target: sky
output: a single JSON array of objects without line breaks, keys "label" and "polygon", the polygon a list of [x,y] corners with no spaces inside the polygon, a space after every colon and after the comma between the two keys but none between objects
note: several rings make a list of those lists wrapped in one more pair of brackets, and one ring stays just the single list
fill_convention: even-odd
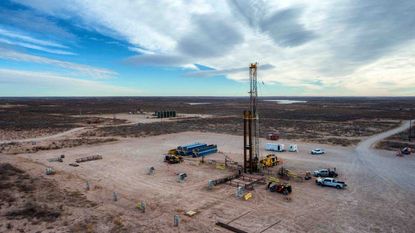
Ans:
[{"label": "sky", "polygon": [[258,62],[259,95],[268,96],[415,96],[415,0],[276,0],[272,1],[226,0],[220,1],[198,0],[169,1],[107,0],[1,0],[0,5],[0,96],[248,96],[249,63]]}]

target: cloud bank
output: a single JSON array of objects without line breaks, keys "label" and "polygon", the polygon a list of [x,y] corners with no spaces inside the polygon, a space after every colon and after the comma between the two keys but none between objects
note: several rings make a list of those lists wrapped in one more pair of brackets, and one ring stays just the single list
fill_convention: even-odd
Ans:
[{"label": "cloud bank", "polygon": [[[126,59],[128,63],[141,66],[190,67],[194,64],[201,64],[217,71],[189,72],[195,76],[222,75],[234,80],[245,80],[248,74],[247,69],[249,63],[257,61],[261,64],[269,64],[276,68],[259,70],[260,81],[290,87],[302,87],[306,90],[326,90],[335,89],[346,95],[394,95],[404,85],[414,85],[413,64],[415,49],[415,1],[411,0],[390,1],[386,0],[355,0],[337,1],[305,0],[257,1],[241,0],[217,1],[117,1],[113,0],[99,1],[64,0],[60,1],[46,0],[14,0],[16,2],[32,8],[39,13],[59,18],[75,20],[82,27],[97,31],[113,38],[126,40],[137,51],[137,55]],[[415,95],[415,90],[403,91],[410,95]],[[374,91],[369,92],[364,87],[369,85]]]},{"label": "cloud bank", "polygon": [[0,58],[5,59],[28,62],[51,65],[60,67],[66,69],[73,70],[77,72],[82,75],[86,75],[87,77],[99,79],[109,78],[118,74],[113,71],[107,69],[94,67],[92,66],[74,63],[60,60],[43,57],[19,52],[7,49],[0,48]]},{"label": "cloud bank", "polygon": [[45,72],[29,71],[25,70],[3,69],[0,68],[0,85],[7,87],[9,84],[12,88],[15,84],[26,83],[31,88],[27,89],[21,89],[17,90],[4,88],[6,93],[2,93],[2,96],[26,96],[32,94],[36,96],[39,90],[44,90],[44,95],[49,96],[117,96],[140,95],[140,91],[135,89],[111,85],[97,81],[85,80],[71,77],[63,76],[59,74]]}]

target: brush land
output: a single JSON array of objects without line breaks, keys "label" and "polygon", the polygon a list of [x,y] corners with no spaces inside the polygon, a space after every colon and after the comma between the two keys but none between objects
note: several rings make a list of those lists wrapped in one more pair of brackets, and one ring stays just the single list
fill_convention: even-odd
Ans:
[{"label": "brush land", "polygon": [[[255,185],[252,199],[244,201],[235,197],[235,187],[225,184],[207,190],[208,180],[224,177],[236,173],[234,169],[217,167],[227,159],[242,164],[243,130],[242,113],[248,106],[248,98],[186,98],[182,97],[156,98],[0,98],[0,198],[0,232],[178,232],[228,232],[215,225],[216,221],[226,222],[239,229],[250,232],[411,232],[415,221],[415,203],[412,198],[415,193],[415,156],[395,157],[396,147],[384,141],[399,141],[406,143],[404,134],[409,125],[408,119],[415,118],[415,98],[324,98],[320,97],[292,98],[274,97],[267,100],[285,99],[303,101],[284,105],[273,101],[259,100],[261,156],[269,153],[264,150],[265,143],[272,142],[265,139],[266,133],[277,130],[282,138],[274,143],[297,144],[300,150],[296,153],[284,152],[276,154],[284,163],[264,171],[265,177],[274,176],[282,165],[302,178],[306,171],[335,167],[339,174],[338,179],[346,182],[349,186],[343,190],[317,186],[313,180],[292,179],[293,193],[288,196],[267,191],[264,185]],[[163,160],[163,156],[169,149],[195,142],[218,144],[219,152],[205,157],[203,164],[200,158],[185,158],[184,163],[168,165]],[[151,113],[161,110],[176,110],[178,118],[156,119]],[[104,159],[82,163],[77,167],[70,166],[76,159],[98,154]],[[309,151],[315,148],[324,148],[327,154],[320,156],[309,155]],[[177,183],[177,173],[185,172],[188,176],[184,183]],[[178,230],[173,224],[173,215],[179,215],[181,220]],[[45,168],[53,168],[57,174],[49,176],[45,174]],[[137,203],[146,202],[146,212],[137,209]],[[191,218],[183,213],[192,209],[198,213]],[[49,161],[64,154],[63,163]],[[155,175],[147,175],[149,167],[155,167]],[[112,200],[115,191],[119,200]],[[86,182],[90,187],[87,191]]]}]

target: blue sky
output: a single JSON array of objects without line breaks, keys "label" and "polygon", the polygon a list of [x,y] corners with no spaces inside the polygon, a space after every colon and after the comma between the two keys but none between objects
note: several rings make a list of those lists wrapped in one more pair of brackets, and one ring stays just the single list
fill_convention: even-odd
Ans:
[{"label": "blue sky", "polygon": [[410,0],[389,1],[385,0],[365,0],[326,1],[298,0],[266,1],[232,0],[216,2],[204,0],[184,1],[151,1],[23,0],[5,0],[0,2],[0,96],[233,96],[248,95],[248,65],[252,62],[259,62],[260,95],[277,96],[285,95],[334,96],[372,95],[376,96],[415,95],[415,13],[415,2]]}]

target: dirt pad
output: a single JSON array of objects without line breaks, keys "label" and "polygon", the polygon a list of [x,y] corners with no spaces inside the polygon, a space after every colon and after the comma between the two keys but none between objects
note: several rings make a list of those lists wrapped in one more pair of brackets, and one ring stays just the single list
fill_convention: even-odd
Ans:
[{"label": "dirt pad", "polygon": [[[116,142],[98,145],[87,145],[50,151],[40,151],[36,153],[4,157],[14,161],[21,158],[26,162],[18,164],[38,175],[44,172],[45,165],[54,168],[58,173],[51,179],[73,191],[85,186],[85,181],[90,181],[91,191],[79,190],[80,194],[85,195],[91,201],[98,204],[93,210],[91,215],[111,215],[110,223],[100,218],[95,218],[92,230],[101,229],[97,232],[110,232],[110,227],[103,227],[108,224],[121,225],[123,229],[133,229],[139,232],[216,232],[228,232],[214,224],[218,221],[229,222],[246,212],[251,212],[229,224],[246,232],[259,232],[267,228],[266,232],[412,232],[415,216],[415,203],[412,197],[415,190],[415,183],[410,177],[415,166],[415,159],[396,160],[395,156],[386,152],[375,152],[375,156],[364,158],[351,147],[339,147],[282,140],[278,141],[285,144],[296,143],[299,147],[299,153],[286,152],[277,154],[283,161],[283,166],[298,174],[322,168],[336,168],[340,175],[337,179],[345,181],[349,186],[344,191],[316,186],[313,180],[300,182],[292,181],[293,193],[287,197],[277,193],[271,193],[265,190],[265,185],[256,185],[252,192],[253,198],[248,201],[239,200],[235,196],[236,188],[225,184],[217,186],[211,190],[207,189],[208,180],[223,177],[233,173],[233,171],[218,169],[209,160],[223,161],[225,155],[235,161],[241,161],[242,137],[223,134],[191,132],[150,137],[122,139]],[[187,159],[181,164],[168,165],[164,163],[162,154],[174,147],[196,141],[217,144],[221,153],[206,156],[204,165],[198,159]],[[104,159],[84,163],[77,167],[68,166],[78,158],[87,156],[99,153]],[[308,151],[315,147],[323,147],[328,154],[321,156],[311,156]],[[64,163],[50,163],[46,160],[61,154],[65,154]],[[181,218],[179,229],[173,227],[173,217],[177,213]],[[184,183],[177,182],[177,175],[184,171],[188,176]],[[135,206],[143,200],[146,204],[146,212],[142,213]],[[192,217],[185,216],[185,212],[190,210],[197,211],[196,215]],[[155,167],[155,175],[147,175],[148,167]],[[69,223],[70,227],[83,226],[84,230],[92,226]],[[112,202],[113,192],[117,192],[118,202]],[[269,174],[275,174],[276,169],[270,169]],[[89,207],[81,210],[90,211]],[[409,174],[402,177],[398,174]],[[260,141],[262,145],[267,141]]]}]

